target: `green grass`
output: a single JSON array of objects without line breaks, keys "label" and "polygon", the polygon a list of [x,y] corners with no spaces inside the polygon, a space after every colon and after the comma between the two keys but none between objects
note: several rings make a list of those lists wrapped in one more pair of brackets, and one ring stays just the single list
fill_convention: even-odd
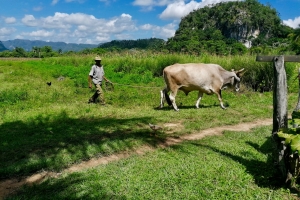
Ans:
[{"label": "green grass", "polygon": [[[162,110],[156,110],[159,98],[157,94],[157,102],[151,102],[149,98],[147,103],[138,102],[134,103],[126,101],[126,106],[121,103],[114,105],[114,100],[106,108],[99,105],[88,105],[85,100],[72,102],[68,101],[48,102],[43,105],[42,102],[36,102],[36,105],[21,105],[15,104],[2,108],[3,122],[0,127],[1,150],[0,163],[0,174],[2,178],[18,175],[27,175],[43,169],[60,170],[75,162],[97,156],[106,155],[121,151],[131,149],[146,144],[155,146],[167,136],[176,136],[222,125],[251,121],[261,118],[272,118],[271,94],[251,94],[235,95],[231,93],[224,92],[224,98],[229,105],[228,110],[222,110],[215,96],[205,96],[201,109],[194,109],[195,98],[179,95],[178,100],[183,103],[178,113],[167,107]],[[148,122],[162,125],[166,123],[181,123],[186,128],[177,130],[170,134],[161,134],[157,139],[150,136],[151,130],[148,126]],[[248,104],[244,103],[255,99],[256,104]]]},{"label": "green grass", "polygon": [[[168,137],[175,137],[200,131],[208,128],[234,124],[268,118],[272,118],[272,93],[255,93],[244,86],[239,94],[226,89],[222,94],[227,110],[221,110],[216,96],[204,95],[200,109],[195,109],[197,91],[186,96],[180,91],[175,99],[180,110],[178,113],[166,105],[162,110],[156,109],[160,102],[160,91],[164,86],[163,80],[149,66],[152,66],[156,69],[174,61],[189,62],[200,60],[204,62],[222,62],[226,66],[251,61],[248,57],[223,58],[206,56],[202,57],[168,55],[147,57],[146,61],[142,61],[146,57],[132,56],[131,59],[116,56],[107,57],[105,68],[107,77],[115,83],[114,91],[105,91],[105,97],[108,105],[102,108],[100,104],[87,104],[87,100],[93,93],[87,86],[87,76],[91,63],[88,57],[54,58],[30,61],[5,60],[0,62],[0,179],[4,179],[30,175],[42,170],[61,171],[71,165],[89,159],[135,149],[144,145],[156,147]],[[49,196],[57,195],[59,199],[68,198],[101,197],[130,199],[136,196],[140,199],[155,197],[156,192],[161,199],[193,198],[199,195],[205,197],[210,196],[215,200],[219,194],[224,199],[239,199],[237,195],[244,194],[253,199],[262,192],[264,197],[288,196],[288,190],[273,190],[273,184],[258,184],[263,180],[259,176],[269,176],[272,171],[264,173],[261,169],[258,177],[249,169],[250,162],[271,167],[266,157],[268,152],[259,153],[257,149],[251,152],[257,156],[246,161],[236,159],[242,156],[239,149],[251,149],[248,143],[259,144],[269,141],[271,130],[264,127],[264,134],[242,133],[228,133],[223,137],[213,137],[203,140],[210,143],[202,143],[202,141],[189,142],[139,157],[134,157],[100,167],[92,171],[67,175],[59,179],[52,179],[39,186],[25,189],[26,200],[31,195],[44,200],[43,191],[54,191]],[[178,124],[180,128],[166,130],[153,137],[147,123],[154,123],[162,126],[167,123]],[[143,72],[135,68],[129,73],[118,69],[125,58],[128,65],[138,67],[148,66],[149,68]],[[289,112],[294,109],[298,97],[298,93],[289,93]],[[231,175],[240,182],[228,185],[224,182]],[[177,175],[185,169],[194,170],[193,174]],[[203,163],[199,157],[202,150],[207,154]],[[119,168],[121,164],[128,172],[128,178]],[[228,175],[232,165],[236,165],[236,176],[233,171]],[[235,135],[242,135],[236,143],[228,140],[235,140]],[[232,150],[224,149],[226,145],[232,146]],[[49,81],[53,82],[50,87],[45,83]],[[215,181],[220,184],[214,190]],[[65,80],[57,80],[62,75]],[[214,145],[223,141],[219,147]],[[138,185],[133,182],[140,179]],[[231,192],[233,187],[238,192]],[[114,178],[107,177],[110,173]],[[243,137],[249,138],[243,142]],[[214,159],[208,159],[211,154]],[[221,173],[224,177],[219,179]],[[97,192],[95,188],[101,188]]]},{"label": "green grass", "polygon": [[164,149],[159,149],[153,152],[140,156],[134,156],[92,169],[81,172],[63,175],[59,178],[51,178],[39,185],[25,188],[15,196],[7,199],[246,199],[293,199],[293,195],[286,189],[278,187],[279,185],[273,176],[274,170],[270,153],[272,150],[272,141],[270,138],[271,127],[261,127],[252,130],[251,132],[232,132],[226,131],[223,136],[207,137],[198,141],[187,142]]}]

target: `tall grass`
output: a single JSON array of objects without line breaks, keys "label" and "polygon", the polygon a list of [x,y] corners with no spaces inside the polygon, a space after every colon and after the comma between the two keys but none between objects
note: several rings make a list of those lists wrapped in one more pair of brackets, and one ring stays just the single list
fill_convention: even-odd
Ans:
[{"label": "tall grass", "polygon": [[[269,85],[273,84],[273,64],[269,62],[256,62],[256,56],[251,55],[239,56],[214,56],[205,54],[201,56],[180,54],[152,54],[145,52],[140,52],[138,53],[131,53],[115,55],[116,56],[108,55],[103,55],[103,63],[107,72],[112,78],[115,81],[123,81],[127,83],[131,80],[131,82],[147,84],[152,81],[152,77],[160,77],[164,68],[169,65],[177,63],[187,63],[191,62],[214,63],[219,64],[224,68],[228,70],[245,68],[246,72],[243,78],[243,84],[250,88],[256,83],[259,84],[263,83]],[[61,58],[47,58],[43,61],[48,64],[59,65],[63,67],[70,66],[77,67],[81,69],[89,66],[93,64],[93,59],[94,55],[88,55],[86,56]],[[295,63],[286,64],[287,77],[290,84],[294,86],[290,87],[295,89],[293,82],[293,74],[297,73],[296,68],[299,64]],[[78,85],[83,85],[83,83],[78,83]],[[134,76],[139,76],[138,78],[134,78]],[[77,75],[69,75],[74,77]],[[143,75],[143,79],[139,77]],[[66,71],[70,71],[67,68]]]}]

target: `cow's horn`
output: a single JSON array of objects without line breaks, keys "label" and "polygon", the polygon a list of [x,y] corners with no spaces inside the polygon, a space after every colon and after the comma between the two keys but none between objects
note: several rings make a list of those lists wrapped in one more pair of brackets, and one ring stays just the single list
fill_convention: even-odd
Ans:
[{"label": "cow's horn", "polygon": [[239,70],[236,72],[238,73],[242,72],[246,69],[243,68]]}]

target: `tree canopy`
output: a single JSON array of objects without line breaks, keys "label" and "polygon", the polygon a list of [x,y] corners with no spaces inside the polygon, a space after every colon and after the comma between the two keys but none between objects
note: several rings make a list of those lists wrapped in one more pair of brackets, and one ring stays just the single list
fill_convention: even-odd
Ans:
[{"label": "tree canopy", "polygon": [[151,38],[149,39],[128,40],[114,40],[110,42],[104,43],[100,45],[99,44],[99,48],[113,49],[131,49],[135,48],[140,49],[154,49],[159,48],[166,42],[162,39],[154,38]]}]

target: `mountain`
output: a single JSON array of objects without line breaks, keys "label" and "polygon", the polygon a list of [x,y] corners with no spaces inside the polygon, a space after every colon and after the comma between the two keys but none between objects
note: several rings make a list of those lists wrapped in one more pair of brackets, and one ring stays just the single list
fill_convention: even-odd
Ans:
[{"label": "mountain", "polygon": [[207,6],[194,11],[190,13],[181,20],[179,27],[176,31],[174,36],[167,41],[167,47],[172,51],[207,51],[219,54],[226,54],[237,46],[240,50],[242,47],[238,44],[242,44],[248,48],[263,45],[271,46],[275,43],[281,42],[284,43],[288,35],[293,32],[293,29],[282,24],[282,22],[277,11],[269,5],[264,5],[258,2],[258,0],[246,0],[242,1],[233,1],[219,3],[212,6]]},{"label": "mountain", "polygon": [[147,39],[129,40],[113,40],[109,42],[105,43],[99,45],[100,48],[113,48],[128,49],[132,49],[136,48],[141,49],[156,49],[164,45],[165,43],[166,42],[162,39],[154,38],[149,38],[151,39]]},{"label": "mountain", "polygon": [[7,50],[8,50],[3,44],[0,40],[0,52]]},{"label": "mountain", "polygon": [[33,47],[39,47],[50,46],[53,50],[58,51],[60,48],[63,52],[68,51],[75,51],[75,52],[88,48],[95,48],[99,46],[99,44],[78,44],[74,43],[56,42],[49,42],[38,40],[30,41],[32,40],[15,39],[14,40],[2,41],[3,44],[7,49],[12,50],[17,47],[23,48],[26,51],[31,51]]}]

